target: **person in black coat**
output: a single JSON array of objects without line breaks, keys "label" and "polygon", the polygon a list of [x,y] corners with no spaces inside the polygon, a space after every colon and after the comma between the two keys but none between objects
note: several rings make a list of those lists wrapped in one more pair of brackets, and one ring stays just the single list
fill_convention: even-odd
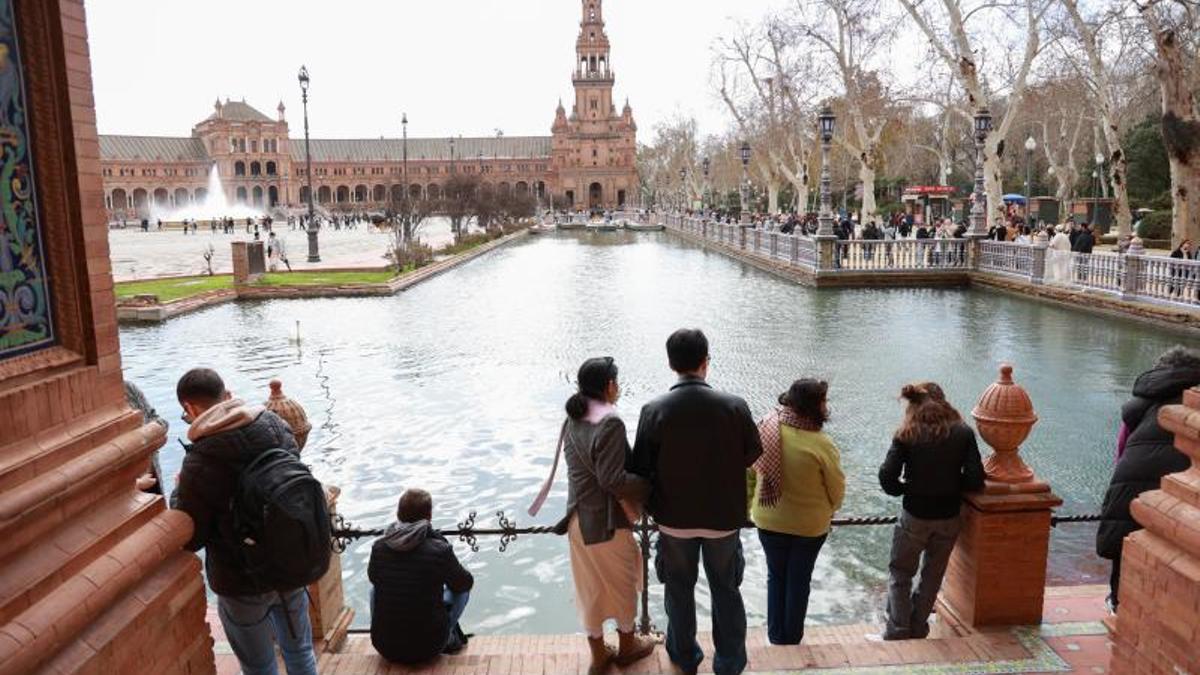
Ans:
[{"label": "person in black coat", "polygon": [[[928,622],[961,527],[962,494],[981,490],[985,483],[985,473],[974,433],[947,400],[941,387],[933,382],[905,385],[900,395],[907,403],[904,420],[894,435],[892,444],[878,474],[881,487],[889,496],[903,496],[900,518],[893,534],[889,567],[889,590],[886,611],[885,640],[922,639],[929,635]],[[919,574],[919,582],[914,590],[913,578]]]},{"label": "person in black coat", "polygon": [[629,469],[650,480],[653,489],[646,508],[661,528],[655,564],[659,580],[663,583],[668,624],[665,643],[670,660],[686,673],[695,673],[703,657],[696,635],[695,586],[701,554],[711,593],[715,651],[712,670],[719,675],[736,675],[746,668],[746,620],[740,585],[745,565],[739,533],[747,518],[746,471],[762,453],[761,439],[748,406],[742,398],[712,389],[706,382],[709,361],[708,342],[701,330],[681,329],[667,339],[668,363],[679,379],[669,392],[643,406]]},{"label": "person in black coat", "polygon": [[472,575],[459,562],[450,543],[431,525],[432,499],[427,491],[409,488],[400,496],[397,513],[398,518],[373,545],[368,566],[368,577],[373,586],[371,594],[371,642],[377,652],[389,661],[409,665],[423,663],[443,653],[458,653],[468,640],[458,623],[465,610],[474,581]]},{"label": "person in black coat", "polygon": [[1090,224],[1084,223],[1081,230],[1072,245],[1072,251],[1075,252],[1089,254],[1093,252],[1095,241]]},{"label": "person in black coat", "polygon": [[1118,441],[1118,460],[1103,502],[1096,546],[1097,555],[1112,561],[1110,602],[1115,610],[1119,602],[1120,562],[1124,537],[1142,528],[1130,514],[1130,504],[1143,492],[1159,488],[1161,480],[1166,475],[1186,470],[1190,465],[1188,457],[1175,448],[1173,434],[1158,425],[1158,412],[1163,406],[1181,403],[1183,391],[1200,384],[1200,351],[1177,346],[1161,355],[1153,368],[1140,375],[1133,386],[1133,398],[1124,404],[1121,411],[1122,433]]}]

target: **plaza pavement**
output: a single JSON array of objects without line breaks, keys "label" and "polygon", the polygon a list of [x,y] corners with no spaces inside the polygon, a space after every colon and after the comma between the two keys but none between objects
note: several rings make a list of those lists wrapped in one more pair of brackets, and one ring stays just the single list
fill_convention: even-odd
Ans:
[{"label": "plaza pavement", "polygon": [[[109,242],[114,280],[118,282],[137,279],[206,274],[203,251],[211,243],[214,247],[213,270],[218,274],[232,273],[231,242],[253,240],[253,235],[247,235],[243,226],[236,228],[234,234],[213,233],[202,225],[196,234],[183,235],[181,229],[145,232],[135,228],[109,230]],[[363,223],[357,230],[322,228],[319,237],[321,263],[307,263],[307,234],[300,230],[288,230],[286,224],[275,228],[277,238],[282,238],[292,269],[297,271],[338,268],[379,268],[389,263],[385,257],[392,236]],[[419,235],[422,240],[436,248],[452,241],[448,220],[436,219],[423,226]],[[264,231],[260,237],[264,242],[268,236]]]}]

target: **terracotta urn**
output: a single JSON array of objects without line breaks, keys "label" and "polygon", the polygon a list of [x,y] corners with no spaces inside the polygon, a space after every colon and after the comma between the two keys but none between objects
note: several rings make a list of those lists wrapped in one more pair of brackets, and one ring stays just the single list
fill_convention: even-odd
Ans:
[{"label": "terracotta urn", "polygon": [[301,450],[305,447],[311,426],[304,409],[299,403],[285,395],[282,391],[282,384],[277,378],[269,381],[270,395],[264,406],[280,417],[292,428],[297,444]]},{"label": "terracotta urn", "polygon": [[1006,491],[1031,491],[1043,489],[1044,485],[1035,481],[1034,473],[1022,460],[1019,453],[1019,446],[1027,437],[1038,419],[1027,392],[1012,380],[1012,365],[1006,363],[1000,365],[1000,378],[982,393],[972,412],[979,434],[993,451],[983,462],[989,482],[1001,483]]}]

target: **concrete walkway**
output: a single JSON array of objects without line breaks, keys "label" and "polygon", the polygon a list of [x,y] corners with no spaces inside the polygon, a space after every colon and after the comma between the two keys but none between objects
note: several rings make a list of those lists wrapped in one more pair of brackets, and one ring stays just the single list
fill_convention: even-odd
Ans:
[{"label": "concrete walkway", "polygon": [[[749,673],[821,672],[826,673],[1039,673],[1043,672],[1108,673],[1110,645],[1102,620],[1108,615],[1103,602],[1107,586],[1081,586],[1048,588],[1042,625],[977,631],[943,623],[937,624],[929,640],[884,643],[868,638],[879,634],[879,625],[814,626],[807,630],[804,644],[797,647],[768,646],[763,627],[752,628],[748,637]],[[321,654],[319,664],[321,675],[364,674],[486,675],[572,675],[586,673],[589,658],[582,635],[509,636],[476,636],[462,654],[437,660],[420,668],[407,668],[387,663],[373,652],[368,635],[352,634],[341,652]],[[208,617],[216,639],[218,674],[231,675],[238,667],[212,611]],[[612,673],[670,673],[674,671],[661,645],[654,655],[626,669],[611,669]],[[700,638],[706,657],[700,672],[711,672],[711,639],[705,634]]]}]

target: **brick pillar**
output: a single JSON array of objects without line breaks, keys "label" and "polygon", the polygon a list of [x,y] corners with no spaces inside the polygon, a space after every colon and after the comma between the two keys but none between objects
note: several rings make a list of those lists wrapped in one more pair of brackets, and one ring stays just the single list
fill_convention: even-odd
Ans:
[{"label": "brick pillar", "polygon": [[1013,382],[1011,365],[1002,364],[1000,379],[983,393],[972,412],[980,435],[994,450],[984,461],[987,479],[983,492],[966,496],[963,511],[963,527],[947,571],[940,598],[941,609],[972,626],[1039,624],[1042,616],[1052,510],[1063,502],[1020,460],[1018,448],[1036,422],[1032,404],[1024,390]]},{"label": "brick pillar", "polygon": [[[335,549],[329,568],[323,577],[308,587],[309,596],[311,600],[309,611],[314,639],[318,641],[317,651],[334,652],[340,650],[354,617],[354,611],[345,605],[340,562],[340,555]],[[326,488],[327,501],[331,516],[336,513],[336,506],[340,491],[338,487],[330,486]]]},{"label": "brick pillar", "polygon": [[1191,459],[1192,465],[1185,471],[1164,477],[1159,489],[1143,493],[1131,504],[1131,514],[1145,528],[1128,536],[1123,543],[1119,608],[1114,621],[1108,621],[1115,644],[1111,665],[1112,672],[1200,673],[1200,388],[1185,392],[1183,404],[1162,409],[1159,415],[1159,425],[1175,434],[1175,447]]},{"label": "brick pillar", "polygon": [[[137,491],[134,481],[147,470],[151,453],[165,443],[166,431],[127,405],[121,366],[83,0],[0,0],[0,12],[14,33],[6,36],[8,86],[0,105],[11,112],[7,124],[24,128],[1,138],[15,187],[0,198],[24,229],[19,241],[0,229],[0,246],[17,246],[15,282],[19,291],[36,288],[48,307],[35,308],[21,333],[0,325],[0,471],[0,675],[39,673],[214,673],[213,639],[205,622],[206,599],[198,557],[182,549],[193,533],[187,514],[166,509],[163,497]],[[172,402],[154,401],[161,409]]]}]

